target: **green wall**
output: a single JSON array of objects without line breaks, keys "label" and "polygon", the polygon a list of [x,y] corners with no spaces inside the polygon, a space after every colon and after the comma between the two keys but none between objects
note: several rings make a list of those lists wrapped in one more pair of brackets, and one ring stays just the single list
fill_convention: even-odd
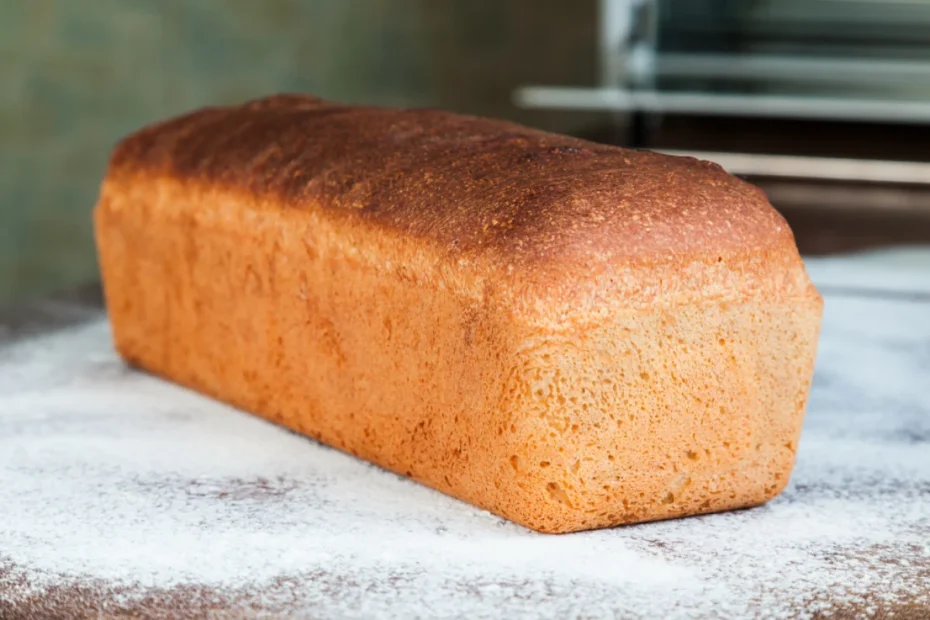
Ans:
[{"label": "green wall", "polygon": [[567,123],[565,115],[520,114],[510,104],[510,92],[517,84],[535,81],[589,83],[594,77],[593,55],[594,2],[465,0],[0,0],[0,265],[0,303],[73,286],[96,278],[90,212],[111,146],[121,136],[143,124],[205,104],[233,102],[276,91],[305,91],[336,99],[397,105],[431,105],[484,114],[513,117],[539,125]]}]

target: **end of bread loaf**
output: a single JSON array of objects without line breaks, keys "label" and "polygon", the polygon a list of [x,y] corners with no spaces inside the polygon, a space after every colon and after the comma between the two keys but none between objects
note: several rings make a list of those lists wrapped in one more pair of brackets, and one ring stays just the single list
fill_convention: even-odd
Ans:
[{"label": "end of bread loaf", "polygon": [[355,108],[296,95],[197,112],[143,130],[118,145],[94,214],[106,298],[117,349],[132,363],[539,531],[566,532],[758,505],[780,493],[791,473],[813,369],[822,303],[805,272],[790,230],[758,189],[705,162],[603,146],[500,122],[439,112]]},{"label": "end of bread loaf", "polygon": [[502,400],[503,428],[498,428],[501,444],[495,510],[540,532],[564,532],[742,508],[766,503],[784,489],[793,468],[811,376],[821,307],[818,296],[787,299],[721,300],[615,314],[599,324],[529,338],[510,372]]}]

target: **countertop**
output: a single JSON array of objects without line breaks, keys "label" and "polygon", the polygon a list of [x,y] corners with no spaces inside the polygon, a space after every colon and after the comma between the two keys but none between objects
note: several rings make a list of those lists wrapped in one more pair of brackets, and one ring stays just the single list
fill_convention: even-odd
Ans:
[{"label": "countertop", "polygon": [[96,287],[0,314],[0,617],[147,616],[367,618],[374,617],[664,617],[858,617],[930,618],[930,249],[810,260],[809,270],[827,302],[816,371],[795,473],[787,490],[769,505],[749,510],[561,536],[540,535],[221,404],[126,367],[115,357]]}]

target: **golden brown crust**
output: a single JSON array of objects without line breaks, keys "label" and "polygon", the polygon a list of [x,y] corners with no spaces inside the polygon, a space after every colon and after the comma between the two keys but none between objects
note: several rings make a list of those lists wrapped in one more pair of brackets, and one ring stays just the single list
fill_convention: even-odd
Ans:
[{"label": "golden brown crust", "polygon": [[104,286],[118,351],[130,362],[541,531],[561,532],[757,505],[778,494],[790,475],[811,377],[821,308],[786,225],[756,189],[703,162],[606,147],[504,123],[444,113],[354,108],[303,97],[282,96],[232,108],[205,110],[140,131],[117,147],[95,214]]},{"label": "golden brown crust", "polygon": [[747,251],[796,254],[791,232],[760,191],[709,162],[600,145],[500,121],[463,116],[436,110],[407,110],[353,107],[298,95],[280,95],[233,107],[205,109],[140,131],[117,146],[109,173],[140,172],[250,193],[295,209],[321,209],[333,217],[342,215],[430,243],[445,260],[482,260],[506,274],[517,271],[526,282],[528,271],[538,272],[546,290],[563,278],[574,284],[629,265],[654,266],[744,256]]}]

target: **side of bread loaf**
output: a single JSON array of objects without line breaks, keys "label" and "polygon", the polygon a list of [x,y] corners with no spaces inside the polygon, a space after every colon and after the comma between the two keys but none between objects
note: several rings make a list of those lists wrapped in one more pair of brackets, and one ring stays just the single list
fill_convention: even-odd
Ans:
[{"label": "side of bread loaf", "polygon": [[117,348],[129,362],[543,532],[562,532],[757,505],[778,494],[791,472],[811,378],[822,303],[807,277],[790,231],[759,190],[704,162],[597,145],[501,122],[426,110],[359,109],[301,96],[278,96],[235,107],[202,110],[140,131],[120,143],[114,153],[94,216],[104,287]]}]

